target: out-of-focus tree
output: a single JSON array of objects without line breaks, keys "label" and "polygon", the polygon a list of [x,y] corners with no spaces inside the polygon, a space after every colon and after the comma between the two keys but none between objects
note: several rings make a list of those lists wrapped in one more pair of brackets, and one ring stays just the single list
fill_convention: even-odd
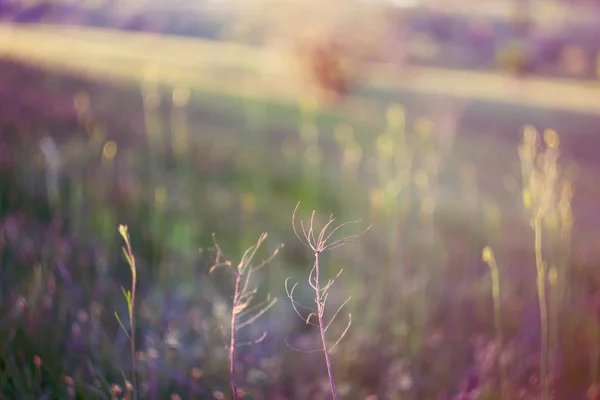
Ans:
[{"label": "out-of-focus tree", "polygon": [[303,80],[308,78],[308,84],[313,84],[330,98],[338,98],[347,93],[351,88],[366,72],[366,61],[381,60],[389,50],[392,33],[390,14],[386,13],[386,5],[372,1],[346,0],[229,0],[221,8],[226,21],[222,39],[264,46],[278,50],[292,58],[293,64],[296,68],[297,78]]}]

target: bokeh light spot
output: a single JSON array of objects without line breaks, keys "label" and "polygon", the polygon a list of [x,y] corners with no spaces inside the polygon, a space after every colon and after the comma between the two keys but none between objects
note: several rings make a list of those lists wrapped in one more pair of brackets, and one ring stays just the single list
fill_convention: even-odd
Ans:
[{"label": "bokeh light spot", "polygon": [[173,104],[178,107],[182,107],[186,105],[189,101],[190,95],[190,90],[187,88],[176,88],[173,92]]},{"label": "bokeh light spot", "polygon": [[551,267],[548,274],[548,280],[551,286],[556,286],[558,282],[558,272],[556,268],[555,267]]},{"label": "bokeh light spot", "polygon": [[155,203],[162,206],[162,205],[166,204],[167,198],[167,191],[165,187],[159,187],[155,189],[154,195]]},{"label": "bokeh light spot", "polygon": [[241,204],[242,210],[247,213],[253,212],[256,208],[256,198],[253,194],[249,193],[243,193],[240,200]]},{"label": "bokeh light spot", "polygon": [[112,160],[116,155],[118,147],[116,142],[114,141],[110,141],[106,142],[103,148],[103,156],[105,159]]},{"label": "bokeh light spot", "polygon": [[386,115],[388,125],[393,128],[399,128],[404,124],[405,120],[405,115],[404,108],[399,104],[393,104],[388,107]]},{"label": "bokeh light spot", "polygon": [[353,141],[354,135],[353,129],[350,125],[346,124],[340,124],[336,126],[334,135],[337,141],[343,145],[347,145]]},{"label": "bokeh light spot", "polygon": [[90,98],[88,93],[84,92],[78,92],[74,97],[74,106],[77,112],[79,113],[83,113],[83,112],[88,110],[89,108],[90,102]]},{"label": "bokeh light spot", "polygon": [[548,129],[544,131],[544,140],[546,144],[549,148],[558,148],[560,141],[558,134],[554,130]]}]

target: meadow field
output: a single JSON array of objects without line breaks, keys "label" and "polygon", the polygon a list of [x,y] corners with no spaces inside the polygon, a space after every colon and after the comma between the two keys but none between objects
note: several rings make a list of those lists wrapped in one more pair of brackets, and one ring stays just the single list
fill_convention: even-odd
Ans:
[{"label": "meadow field", "polygon": [[[599,245],[600,89],[595,83],[531,78],[517,80],[501,75],[422,68],[396,70],[382,64],[340,105],[320,105],[294,76],[293,64],[276,52],[197,40],[93,29],[2,25],[0,29],[0,399],[408,399],[596,399],[600,397]],[[335,215],[332,227],[352,221],[330,236],[331,252],[318,231]],[[332,321],[326,336],[330,346],[324,352],[318,320]],[[236,284],[265,259],[270,262],[251,275],[243,288]]]}]

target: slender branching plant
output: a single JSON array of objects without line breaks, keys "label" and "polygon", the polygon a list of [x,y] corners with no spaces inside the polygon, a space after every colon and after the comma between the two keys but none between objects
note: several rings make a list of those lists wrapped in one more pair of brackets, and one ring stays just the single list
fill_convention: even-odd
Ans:
[{"label": "slender branching plant", "polygon": [[130,343],[130,353],[132,370],[131,375],[133,398],[136,399],[136,355],[135,332],[135,320],[134,316],[137,276],[137,272],[135,258],[132,251],[127,225],[120,225],[118,230],[126,245],[122,247],[123,253],[130,267],[132,279],[130,291],[122,288],[123,294],[127,302],[129,321],[129,332],[123,323],[117,312],[115,312],[115,317],[128,338]]},{"label": "slender branching plant", "polygon": [[250,341],[241,343],[237,342],[237,332],[243,328],[249,326],[262,316],[275,304],[276,300],[269,296],[264,300],[252,305],[257,293],[257,288],[250,288],[250,279],[252,274],[268,264],[278,253],[282,246],[278,246],[268,258],[257,265],[253,265],[254,258],[267,237],[267,233],[262,233],[255,245],[247,249],[238,264],[234,267],[231,261],[226,260],[213,234],[213,240],[216,251],[215,264],[210,268],[209,274],[217,269],[222,268],[232,274],[234,278],[234,290],[231,308],[231,313],[229,333],[229,342],[227,346],[230,381],[233,399],[237,400],[239,397],[236,376],[235,364],[237,347],[250,345],[259,343],[266,338],[266,331],[258,338]]},{"label": "slender branching plant", "polygon": [[[291,302],[293,309],[306,323],[318,328],[320,334],[322,347],[308,352],[323,352],[325,360],[330,388],[333,399],[338,400],[331,364],[331,354],[349,330],[352,321],[350,312],[348,315],[348,321],[345,328],[333,346],[329,347],[326,332],[343,308],[350,301],[350,297],[340,305],[328,322],[325,321],[325,311],[329,290],[343,270],[339,271],[335,278],[329,280],[324,286],[321,282],[321,273],[320,256],[327,251],[340,247],[349,242],[355,241],[363,234],[371,228],[369,227],[359,234],[348,236],[332,241],[332,237],[339,229],[353,222],[343,223],[332,228],[335,219],[331,215],[328,222],[322,228],[316,237],[314,224],[315,212],[313,210],[308,226],[301,220],[299,230],[296,223],[296,214],[299,202],[294,211],[292,219],[292,225],[294,232],[299,240],[314,253],[314,263],[309,275],[308,282],[315,294],[316,309],[298,303],[294,298],[294,292],[298,283],[289,288],[289,277],[285,282],[286,293]],[[305,352],[305,350],[297,349],[288,344],[289,348],[296,351]],[[308,311],[308,315],[304,316],[300,309]]]}]

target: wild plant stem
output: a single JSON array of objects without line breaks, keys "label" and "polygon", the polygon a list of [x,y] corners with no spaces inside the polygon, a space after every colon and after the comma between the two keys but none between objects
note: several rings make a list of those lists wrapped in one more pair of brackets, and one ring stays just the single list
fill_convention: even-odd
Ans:
[{"label": "wild plant stem", "polygon": [[549,390],[547,378],[548,374],[548,315],[546,295],[546,270],[544,264],[542,253],[542,218],[537,215],[534,219],[534,226],[535,256],[537,275],[537,286],[540,317],[540,344],[541,348],[540,359],[540,381],[542,393],[542,400],[549,400]]},{"label": "wild plant stem", "polygon": [[229,371],[232,394],[234,400],[238,400],[238,394],[237,385],[235,377],[235,349],[236,341],[237,319],[237,308],[239,304],[241,293],[240,294],[241,287],[242,273],[237,271],[235,281],[234,296],[230,328],[229,360]]},{"label": "wild plant stem", "polygon": [[130,350],[130,354],[132,362],[132,384],[134,389],[133,396],[134,400],[137,398],[137,394],[136,387],[137,389],[136,366],[136,355],[135,348],[136,350],[135,333],[135,323],[133,313],[134,304],[135,300],[135,290],[136,284],[135,286],[135,282],[132,286],[132,307],[131,305],[132,310],[130,318],[131,343]]},{"label": "wild plant stem", "polygon": [[317,315],[324,355],[331,392],[333,400],[337,400],[336,390],[333,375],[329,350],[325,333],[325,325],[323,320],[324,314],[324,305],[322,300],[320,284],[319,283],[320,268],[319,263],[320,253],[318,250],[315,254],[315,269],[314,280],[315,300],[317,304]]},{"label": "wild plant stem", "polygon": [[339,312],[346,304],[351,299],[346,300],[334,314],[329,322],[325,324],[324,319],[325,309],[325,305],[328,295],[328,291],[342,271],[339,272],[336,278],[329,280],[324,287],[320,287],[320,255],[326,251],[342,246],[348,242],[354,241],[363,233],[367,231],[370,227],[361,233],[328,242],[332,235],[348,223],[341,224],[329,231],[328,230],[334,221],[333,215],[328,221],[316,237],[313,224],[314,220],[315,214],[313,210],[308,229],[302,221],[301,224],[301,231],[304,239],[299,235],[295,222],[295,215],[298,207],[297,205],[292,218],[292,226],[297,238],[314,252],[314,260],[313,267],[309,275],[309,284],[315,292],[316,312],[311,312],[306,318],[297,310],[297,304],[293,298],[293,291],[295,287],[290,290],[286,287],[286,291],[292,303],[295,312],[308,323],[316,327],[317,325],[309,319],[315,315],[318,321],[318,328],[321,336],[322,348],[316,351],[323,351],[327,370],[331,394],[333,400],[337,400],[337,396],[331,364],[330,352],[346,334],[351,324],[351,313],[348,314],[349,320],[348,325],[337,341],[330,350],[327,343],[326,331]]},{"label": "wild plant stem", "polygon": [[[259,269],[265,265],[277,254],[280,247],[278,247],[268,259],[263,261],[260,265],[253,267],[251,263],[258,249],[267,237],[267,233],[263,233],[256,244],[248,248],[244,254],[238,265],[234,268],[230,261],[222,261],[222,252],[215,240],[214,243],[217,251],[216,260],[216,264],[211,267],[209,274],[218,268],[227,268],[229,272],[235,276],[234,291],[232,302],[229,335],[229,345],[227,345],[226,336],[223,328],[225,347],[228,351],[228,362],[230,383],[233,399],[238,400],[239,397],[236,380],[236,345],[244,345],[237,343],[237,331],[250,324],[265,313],[274,304],[275,300],[271,300],[269,296],[261,305],[254,306],[247,309],[249,305],[253,300],[256,289],[251,290],[247,288],[251,274],[253,270]],[[238,323],[248,311],[257,307],[262,308],[244,321]],[[258,343],[266,337],[266,330],[261,337],[252,342],[244,343],[246,345]]]},{"label": "wild plant stem", "polygon": [[137,394],[136,390],[137,386],[136,371],[136,359],[135,326],[135,301],[137,281],[137,272],[135,258],[132,251],[129,234],[127,230],[127,226],[121,225],[119,227],[119,232],[123,238],[125,243],[123,250],[130,268],[132,280],[131,287],[131,291],[127,293],[123,290],[126,295],[128,308],[129,322],[129,329],[130,353],[132,369],[131,380],[132,378],[133,396],[133,400],[137,399]]},{"label": "wild plant stem", "polygon": [[492,282],[492,287],[495,327],[499,350],[498,365],[500,376],[500,382],[499,389],[500,399],[505,399],[503,394],[507,381],[507,376],[506,369],[502,362],[502,353],[504,350],[504,345],[502,329],[501,307],[500,290],[500,282],[499,271],[496,262],[492,259],[489,264]]}]

